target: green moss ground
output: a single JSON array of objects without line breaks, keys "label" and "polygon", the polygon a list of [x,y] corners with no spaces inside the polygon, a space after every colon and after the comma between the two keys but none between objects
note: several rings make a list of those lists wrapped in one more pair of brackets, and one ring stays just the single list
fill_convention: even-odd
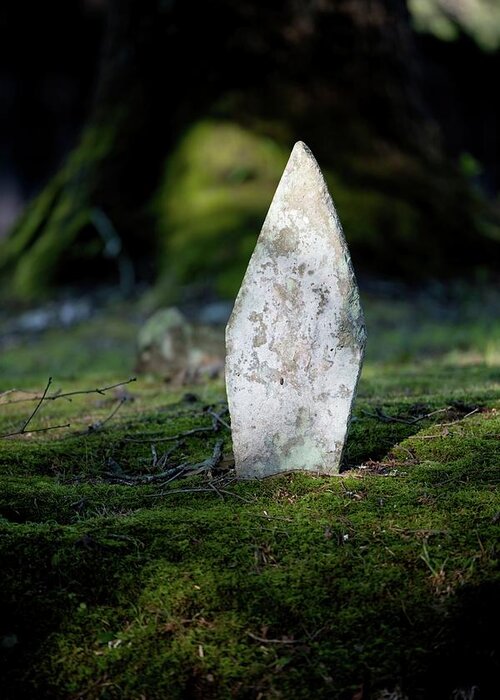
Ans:
[{"label": "green moss ground", "polygon": [[[3,698],[380,698],[400,687],[399,698],[496,698],[499,667],[497,637],[498,627],[500,500],[498,496],[500,412],[499,329],[492,321],[490,300],[484,298],[450,316],[422,301],[413,304],[366,299],[370,343],[345,458],[345,472],[337,479],[293,474],[257,483],[227,484],[226,492],[173,492],[179,488],[209,487],[202,475],[161,487],[108,484],[104,476],[118,464],[128,474],[153,473],[151,443],[160,453],[170,445],[157,439],[212,423],[203,408],[225,400],[221,384],[173,389],[147,376],[119,391],[48,402],[32,422],[33,429],[70,422],[72,427],[2,440],[0,463],[0,668]],[[107,385],[127,378],[132,371],[135,328],[122,311],[110,312],[78,327],[12,343],[0,357],[1,390],[42,388],[51,374],[54,388],[69,391]],[[222,428],[218,434],[201,434],[182,440],[170,458],[176,463],[200,461],[211,454],[216,439],[223,439],[226,456],[231,450],[229,430]],[[31,403],[6,403],[26,395],[5,394],[0,407],[0,432],[8,432],[29,415]],[[446,409],[416,423],[384,422],[383,415],[408,418]],[[126,399],[115,416],[96,431],[99,425],[122,399]],[[186,401],[185,392],[196,392],[197,402]]]}]

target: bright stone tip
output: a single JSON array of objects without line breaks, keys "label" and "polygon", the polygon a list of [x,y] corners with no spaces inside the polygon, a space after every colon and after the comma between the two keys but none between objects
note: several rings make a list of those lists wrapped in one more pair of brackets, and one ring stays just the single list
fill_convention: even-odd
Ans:
[{"label": "bright stone tip", "polygon": [[310,149],[309,148],[305,143],[305,142],[298,140],[295,144],[292,150],[294,151],[299,150],[305,151],[306,153],[310,153]]},{"label": "bright stone tip", "polygon": [[293,156],[294,159],[298,158],[300,160],[307,160],[312,161],[316,163],[315,157],[310,149],[305,142],[301,141],[297,141],[294,146],[291,153],[291,157]]}]

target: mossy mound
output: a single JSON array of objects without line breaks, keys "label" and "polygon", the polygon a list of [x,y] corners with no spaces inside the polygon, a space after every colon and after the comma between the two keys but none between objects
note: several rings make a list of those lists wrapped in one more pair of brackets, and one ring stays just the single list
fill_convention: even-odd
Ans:
[{"label": "mossy mound", "polygon": [[[266,136],[230,121],[204,120],[188,129],[167,161],[165,173],[154,201],[153,217],[158,223],[158,236],[163,253],[159,263],[158,297],[162,302],[177,298],[183,288],[216,291],[221,297],[235,297],[293,143],[289,138]],[[484,264],[485,250],[493,249],[493,241],[498,235],[498,225],[488,219],[487,206],[452,166],[441,161],[431,164],[393,149],[385,149],[366,134],[370,146],[347,154],[345,146],[334,141],[321,144],[319,159],[347,238],[356,270],[372,274],[418,280],[424,274],[440,276],[449,272],[469,273]],[[429,167],[435,167],[430,178]]]},{"label": "mossy mound", "polygon": [[[198,123],[188,130],[168,161],[164,178],[155,201],[155,210],[164,251],[159,282],[160,297],[169,298],[194,281],[201,286],[213,286],[222,297],[233,298],[237,292],[263,222],[288,157],[290,144],[285,145],[230,122],[210,120]],[[415,247],[422,221],[412,202],[370,186],[347,183],[339,173],[325,167],[325,174],[350,244],[362,257],[384,261],[388,256],[391,260],[405,247]],[[396,252],[386,252],[396,245]]]},{"label": "mossy mound", "polygon": [[167,162],[164,178],[155,200],[160,238],[163,250],[160,286],[171,293],[180,285],[195,281],[202,285],[215,281],[217,290],[223,296],[232,297],[239,286],[267,210],[288,157],[288,151],[270,138],[262,137],[232,122],[216,121],[201,121],[188,130]]}]

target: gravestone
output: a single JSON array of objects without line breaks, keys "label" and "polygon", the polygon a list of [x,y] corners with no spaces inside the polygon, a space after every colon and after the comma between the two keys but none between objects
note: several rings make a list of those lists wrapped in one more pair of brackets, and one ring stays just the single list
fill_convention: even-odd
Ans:
[{"label": "gravestone", "polygon": [[362,364],[366,335],[358,291],[347,246],[335,208],[316,160],[306,145],[299,141],[294,148],[277,189],[249,264],[226,329],[226,382],[231,421],[236,470],[241,478],[257,478],[298,469],[327,474],[338,473],[349,424],[351,409]]},{"label": "gravestone", "polygon": [[207,379],[221,376],[224,368],[224,346],[222,328],[209,325],[190,322],[175,306],[157,310],[141,328],[138,335],[138,355],[135,368],[137,372],[158,374],[173,385],[179,385],[197,383]]}]

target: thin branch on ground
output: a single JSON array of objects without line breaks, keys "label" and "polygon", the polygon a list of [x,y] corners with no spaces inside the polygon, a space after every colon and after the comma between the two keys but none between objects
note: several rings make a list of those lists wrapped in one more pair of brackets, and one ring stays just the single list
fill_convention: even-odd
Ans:
[{"label": "thin branch on ground", "polygon": [[231,430],[231,428],[229,424],[224,420],[220,417],[223,415],[228,411],[227,407],[221,414],[217,414],[216,412],[210,410],[206,412],[218,423],[229,430]]},{"label": "thin branch on ground", "polygon": [[[228,480],[225,476],[208,481],[208,487],[180,488],[149,494],[145,497],[158,497],[182,493],[210,493],[215,494],[222,498],[225,495],[229,495],[238,499],[246,503],[252,503],[252,501],[236,493],[225,488],[221,488],[222,484],[226,486],[235,481],[234,478]],[[178,467],[178,473],[173,475],[167,481],[160,484],[162,487],[181,476],[190,476],[204,472],[210,471],[217,467],[222,458],[222,451],[223,441],[218,441],[214,447],[213,454],[208,458],[202,462],[193,465],[185,464]]]},{"label": "thin branch on ground", "polygon": [[445,427],[457,424],[458,423],[479,412],[480,408],[476,407],[465,415],[453,421],[445,423],[438,424],[436,427]]},{"label": "thin branch on ground", "polygon": [[178,472],[182,469],[182,465],[180,466],[174,467],[157,474],[127,475],[123,472],[105,472],[105,480],[113,483],[131,486],[152,484],[163,480],[170,477]]},{"label": "thin branch on ground", "polygon": [[133,486],[154,484],[162,482],[158,485],[163,486],[184,474],[192,476],[203,471],[208,471],[215,468],[222,459],[222,451],[223,443],[220,439],[215,445],[212,455],[201,462],[193,464],[184,463],[159,473],[155,474],[131,475],[127,475],[121,472],[117,473],[113,472],[106,474],[106,480],[119,484]]},{"label": "thin branch on ground", "polygon": [[28,432],[44,432],[48,430],[54,429],[61,426],[48,427],[40,429],[32,430],[28,430],[29,425],[39,410],[43,402],[46,398],[47,393],[51,385],[52,381],[52,377],[49,377],[45,388],[34,409],[27,419],[24,422],[22,426],[19,430],[4,434],[0,435],[0,438],[12,437],[16,435],[20,435],[24,434]]},{"label": "thin branch on ground", "polygon": [[[49,377],[43,393],[39,396],[2,403],[1,406],[24,401],[37,401],[35,408],[23,424],[19,430],[8,432],[10,433],[0,434],[0,439],[13,437],[19,435],[36,432],[45,432],[51,430],[70,427],[70,424],[50,426],[44,428],[34,429],[27,429],[45,401],[52,401],[62,398],[67,398],[70,402],[72,397],[78,395],[97,393],[103,395],[110,390],[136,381],[136,377],[128,378],[130,379],[100,388],[62,393],[59,391],[52,395],[47,395],[52,382],[52,377]],[[119,403],[105,420],[96,422],[88,428],[87,433],[94,432],[101,429],[117,412],[126,399],[122,398]],[[17,390],[9,390],[3,393],[0,397],[12,392]]]},{"label": "thin branch on ground", "polygon": [[[172,495],[184,493],[188,493],[203,492],[212,494],[216,493],[212,488],[206,487],[196,487],[194,488],[183,488],[173,489],[152,494],[147,494],[147,497],[156,497]],[[224,489],[218,489],[218,493],[232,496],[244,502],[250,504],[254,502],[241,496],[231,491]]]},{"label": "thin branch on ground", "polygon": [[222,458],[223,440],[218,440],[215,445],[211,456],[201,462],[193,464],[181,464],[176,468],[179,472],[179,474],[174,475],[165,482],[161,483],[160,486],[164,486],[168,483],[181,475],[190,476],[196,475],[202,472],[209,471],[216,468]]},{"label": "thin branch on ground", "polygon": [[245,503],[250,504],[254,502],[250,499],[248,499],[241,496],[240,495],[226,489],[219,489],[220,493],[230,495]]},{"label": "thin branch on ground", "polygon": [[27,419],[23,425],[20,431],[21,434],[25,432],[27,427],[34,417],[40,408],[44,400],[51,385],[52,381],[52,377],[49,377],[47,384],[36,406],[31,414]]},{"label": "thin branch on ground", "polygon": [[166,481],[162,482],[161,486],[163,487],[169,483],[177,479],[179,479],[186,474],[186,469],[182,468],[178,470],[176,469],[174,474],[169,478]]},{"label": "thin branch on ground", "polygon": [[269,639],[258,636],[248,631],[248,636],[254,640],[260,643],[267,644],[283,644],[288,645],[299,644],[303,644],[304,640],[280,639]]},{"label": "thin branch on ground", "polygon": [[[59,391],[50,396],[44,395],[42,401],[54,401],[58,399],[65,398],[71,401],[71,397],[79,395],[91,394],[95,393],[103,395],[112,389],[127,385],[138,380],[135,376],[128,379],[128,380],[116,383],[105,387],[86,390],[80,390],[69,392],[61,392]],[[12,400],[0,404],[5,406],[24,402],[40,400],[42,397],[38,395],[31,396],[33,397]],[[31,392],[23,390],[11,389],[0,394],[0,398],[11,393],[31,393],[36,394],[36,392]]]},{"label": "thin branch on ground", "polygon": [[213,426],[209,426],[207,427],[203,427],[191,429],[181,433],[172,436],[151,438],[147,439],[125,438],[124,439],[125,442],[139,443],[164,442],[183,439],[183,438],[201,433],[213,432]]},{"label": "thin branch on ground", "polygon": [[[462,417],[450,422],[438,424],[432,427],[439,429],[444,428],[455,425],[463,421],[473,415],[479,412],[480,408],[477,407]],[[439,433],[430,435],[413,435],[411,439],[429,439],[444,438],[449,433],[444,430]]]},{"label": "thin branch on ground", "polygon": [[210,470],[216,468],[222,458],[223,440],[218,440],[215,445],[212,456],[194,466],[193,469],[199,470],[201,469],[206,470]]},{"label": "thin branch on ground", "polygon": [[183,442],[177,442],[162,454],[158,459],[154,466],[157,468],[162,468],[166,465],[168,460],[171,456],[180,446],[184,444]]},{"label": "thin branch on ground", "polygon": [[446,436],[442,433],[438,434],[430,435],[414,435],[409,439],[433,439]]},{"label": "thin branch on ground", "polygon": [[219,497],[223,500],[224,500],[224,496],[223,494],[217,487],[214,483],[213,481],[209,481],[209,485]]},{"label": "thin branch on ground", "polygon": [[24,434],[29,434],[34,433],[45,432],[62,428],[67,428],[71,427],[71,424],[67,424],[55,425],[42,428],[11,432],[11,433],[0,434],[0,439],[7,438]]},{"label": "thin branch on ground", "polygon": [[365,416],[371,417],[386,423],[400,423],[410,425],[412,425],[421,421],[429,418],[437,414],[451,410],[451,406],[447,406],[422,415],[416,416],[412,418],[401,418],[396,416],[392,416],[379,409],[374,413],[362,409],[362,412]]},{"label": "thin branch on ground", "polygon": [[137,377],[132,377],[128,379],[128,380],[116,383],[105,387],[93,389],[85,390],[79,390],[77,391],[60,393],[53,396],[49,396],[46,400],[54,400],[62,398],[66,398],[78,395],[82,395],[96,393],[104,396],[106,392],[112,389],[127,385],[137,381]]},{"label": "thin branch on ground", "polygon": [[104,425],[110,421],[116,414],[121,407],[126,401],[126,399],[122,398],[113,409],[109,415],[102,421],[97,421],[89,426],[86,432],[89,434],[94,433],[102,429]]},{"label": "thin branch on ground", "polygon": [[313,641],[324,632],[327,628],[327,626],[323,626],[312,633],[309,633],[308,631],[303,628],[309,642]]}]

